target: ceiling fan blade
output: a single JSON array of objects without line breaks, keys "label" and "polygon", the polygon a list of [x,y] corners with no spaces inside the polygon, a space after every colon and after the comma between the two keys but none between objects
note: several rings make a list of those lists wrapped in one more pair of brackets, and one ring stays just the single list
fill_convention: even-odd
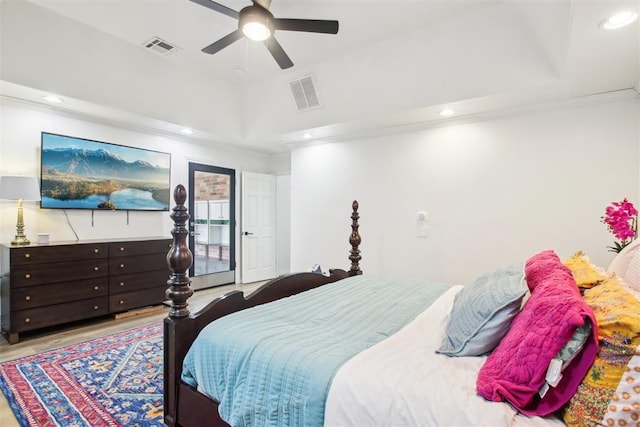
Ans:
[{"label": "ceiling fan blade", "polygon": [[271,0],[252,0],[253,3],[258,5],[268,10],[270,6],[271,2]]},{"label": "ceiling fan blade", "polygon": [[332,34],[338,34],[339,22],[335,20],[322,20],[302,19],[298,19],[276,18],[274,21],[274,28],[277,30],[291,31],[308,32]]},{"label": "ceiling fan blade", "polygon": [[270,38],[264,41],[264,43],[271,54],[279,65],[281,69],[287,69],[293,66],[293,63],[282,47],[274,37],[270,37]]},{"label": "ceiling fan blade", "polygon": [[239,12],[236,11],[225,6],[210,0],[191,0],[191,1],[200,5],[221,13],[233,18],[239,19]]},{"label": "ceiling fan blade", "polygon": [[237,30],[220,39],[208,46],[202,49],[202,52],[209,54],[214,54],[238,40],[244,36],[241,30]]}]

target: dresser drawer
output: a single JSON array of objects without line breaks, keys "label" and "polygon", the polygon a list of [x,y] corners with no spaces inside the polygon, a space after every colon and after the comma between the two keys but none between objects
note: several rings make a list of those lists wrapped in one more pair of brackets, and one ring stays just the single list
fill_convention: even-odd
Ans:
[{"label": "dresser drawer", "polygon": [[108,295],[107,278],[98,278],[79,281],[64,282],[53,284],[24,287],[15,289],[11,296],[11,307],[16,310],[22,310],[49,305],[58,304],[104,296]]},{"label": "dresser drawer", "polygon": [[124,242],[114,242],[109,244],[109,251],[110,257],[125,257],[135,255],[158,253],[166,255],[171,247],[172,243],[172,239],[161,240],[140,241]]},{"label": "dresser drawer", "polygon": [[169,271],[166,259],[166,254],[158,253],[153,254],[133,256],[111,259],[109,265],[109,275],[113,277],[125,274],[135,273],[159,270]]},{"label": "dresser drawer", "polygon": [[121,275],[109,278],[109,294],[117,294],[135,291],[152,287],[161,287],[168,288],[167,282],[170,276],[169,269],[142,273],[138,273],[126,275]]},{"label": "dresser drawer", "polygon": [[114,295],[110,295],[109,300],[109,311],[112,313],[129,310],[135,308],[158,304],[167,299],[165,292],[166,292],[166,286],[164,287],[159,287],[146,289],[139,291]]},{"label": "dresser drawer", "polygon": [[11,322],[12,330],[16,332],[21,332],[30,330],[93,317],[108,314],[108,297],[100,297],[85,300],[30,309],[12,311],[11,316]]},{"label": "dresser drawer", "polygon": [[48,263],[78,259],[88,260],[93,259],[108,258],[108,243],[97,243],[95,244],[69,245],[37,246],[21,248],[16,248],[11,250],[11,262],[12,266],[18,265]]},{"label": "dresser drawer", "polygon": [[96,259],[98,260],[61,262],[55,263],[27,265],[21,265],[14,268],[10,271],[12,289],[21,287],[52,283],[65,282],[73,280],[104,277],[108,275],[108,259]]}]

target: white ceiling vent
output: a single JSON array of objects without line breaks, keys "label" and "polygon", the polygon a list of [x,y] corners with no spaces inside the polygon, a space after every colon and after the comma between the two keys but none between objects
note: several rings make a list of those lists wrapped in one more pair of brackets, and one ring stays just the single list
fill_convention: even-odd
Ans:
[{"label": "white ceiling vent", "polygon": [[158,37],[154,37],[141,45],[150,50],[160,54],[167,55],[172,54],[180,48],[166,41],[161,39]]},{"label": "white ceiling vent", "polygon": [[307,76],[290,82],[290,86],[298,109],[298,111],[304,111],[316,108],[320,106],[320,103],[311,77]]}]

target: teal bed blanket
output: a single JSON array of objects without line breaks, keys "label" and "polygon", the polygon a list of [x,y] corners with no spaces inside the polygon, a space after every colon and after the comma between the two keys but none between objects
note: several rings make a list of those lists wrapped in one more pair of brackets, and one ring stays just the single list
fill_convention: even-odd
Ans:
[{"label": "teal bed blanket", "polygon": [[448,289],[447,285],[363,275],[349,278],[267,304],[248,309],[220,318],[204,328],[193,344],[184,361],[182,379],[218,401],[220,416],[232,426],[323,426],[325,400],[333,377],[342,364],[363,350],[390,336],[412,320]]}]

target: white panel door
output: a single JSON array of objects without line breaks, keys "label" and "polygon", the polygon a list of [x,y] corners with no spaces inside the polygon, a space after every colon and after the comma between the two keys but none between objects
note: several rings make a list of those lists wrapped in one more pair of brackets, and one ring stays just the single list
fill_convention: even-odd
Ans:
[{"label": "white panel door", "polygon": [[242,246],[242,283],[247,283],[270,279],[276,277],[276,244],[275,240],[276,208],[276,177],[272,175],[242,172],[242,228],[241,232]]}]

